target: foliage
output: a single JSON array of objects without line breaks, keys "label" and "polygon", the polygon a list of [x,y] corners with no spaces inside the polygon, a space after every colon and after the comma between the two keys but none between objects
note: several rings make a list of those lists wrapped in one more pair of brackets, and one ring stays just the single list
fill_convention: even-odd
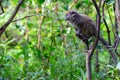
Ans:
[{"label": "foliage", "polygon": [[[86,48],[83,42],[76,37],[75,34],[74,28],[69,25],[64,19],[65,14],[67,10],[71,9],[79,11],[80,13],[84,13],[88,15],[95,20],[96,16],[95,9],[91,1],[85,0],[52,0],[26,0],[20,9],[14,20],[9,26],[1,37],[0,40],[0,80],[3,79],[7,79],[14,80],[18,79],[35,80],[86,80],[85,60],[85,56]],[[94,64],[95,62],[95,54],[93,57],[92,66],[93,64],[92,69],[94,73],[92,73],[93,80],[99,79],[99,80],[103,79],[104,80],[113,80],[111,79],[119,80],[120,78],[118,73],[118,69],[112,66],[108,66],[109,60],[109,55],[106,49],[105,50],[103,46],[100,42],[97,48],[97,49],[100,55],[99,59],[100,61],[100,70],[102,70],[98,73],[95,72]],[[12,13],[18,1],[19,0],[3,0],[3,2],[2,2],[5,12],[4,14],[0,15],[0,25],[3,25],[8,19]],[[104,35],[104,38],[107,39],[107,35],[105,26],[102,21],[101,26],[101,35],[105,34]],[[109,15],[105,16],[110,27],[110,30],[112,30],[112,25],[109,19]],[[112,17],[114,17],[114,13],[113,8],[109,8],[111,16]],[[112,32],[111,34],[111,38],[112,44],[114,41],[114,36]],[[107,0],[108,4],[113,2],[115,0]],[[45,16],[43,17],[43,21],[41,20],[42,16]],[[14,21],[18,19],[22,19],[17,21]],[[39,40],[40,38],[40,42],[39,44]],[[114,20],[114,18],[111,19]]]}]

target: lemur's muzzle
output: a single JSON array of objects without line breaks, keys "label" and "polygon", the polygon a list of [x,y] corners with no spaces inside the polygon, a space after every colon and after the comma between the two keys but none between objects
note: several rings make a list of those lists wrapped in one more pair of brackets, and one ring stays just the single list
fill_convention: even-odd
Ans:
[{"label": "lemur's muzzle", "polygon": [[69,20],[69,16],[68,18],[66,15],[65,20]]}]

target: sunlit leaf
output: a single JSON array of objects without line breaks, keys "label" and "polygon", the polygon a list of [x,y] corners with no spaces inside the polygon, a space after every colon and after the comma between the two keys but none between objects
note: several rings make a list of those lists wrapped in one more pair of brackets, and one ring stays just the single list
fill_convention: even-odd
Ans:
[{"label": "sunlit leaf", "polygon": [[109,5],[113,5],[111,4],[115,3],[115,0],[106,0],[106,3]]},{"label": "sunlit leaf", "polygon": [[120,62],[119,62],[116,67],[116,68],[120,70]]}]

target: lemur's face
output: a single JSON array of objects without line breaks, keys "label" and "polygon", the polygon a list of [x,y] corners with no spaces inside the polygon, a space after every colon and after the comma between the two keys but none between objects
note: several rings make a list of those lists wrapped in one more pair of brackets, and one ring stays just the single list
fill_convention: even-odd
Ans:
[{"label": "lemur's face", "polygon": [[72,20],[73,20],[74,15],[75,17],[76,11],[71,10],[67,12],[65,16],[65,20],[71,21]]}]

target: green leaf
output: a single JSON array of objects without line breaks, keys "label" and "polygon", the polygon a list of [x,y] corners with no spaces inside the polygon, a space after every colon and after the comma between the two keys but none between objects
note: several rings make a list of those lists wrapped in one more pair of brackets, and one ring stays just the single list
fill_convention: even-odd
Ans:
[{"label": "green leaf", "polygon": [[81,5],[80,1],[79,3],[76,4],[76,8],[78,9]]},{"label": "green leaf", "polygon": [[39,4],[43,4],[45,1],[46,0],[38,0]]},{"label": "green leaf", "polygon": [[111,4],[115,3],[115,0],[106,0],[106,3],[109,5],[113,5]]},{"label": "green leaf", "polygon": [[64,5],[63,8],[66,10],[68,10],[68,5]]},{"label": "green leaf", "polygon": [[17,28],[21,28],[19,27],[21,26],[16,24],[15,27]]}]

